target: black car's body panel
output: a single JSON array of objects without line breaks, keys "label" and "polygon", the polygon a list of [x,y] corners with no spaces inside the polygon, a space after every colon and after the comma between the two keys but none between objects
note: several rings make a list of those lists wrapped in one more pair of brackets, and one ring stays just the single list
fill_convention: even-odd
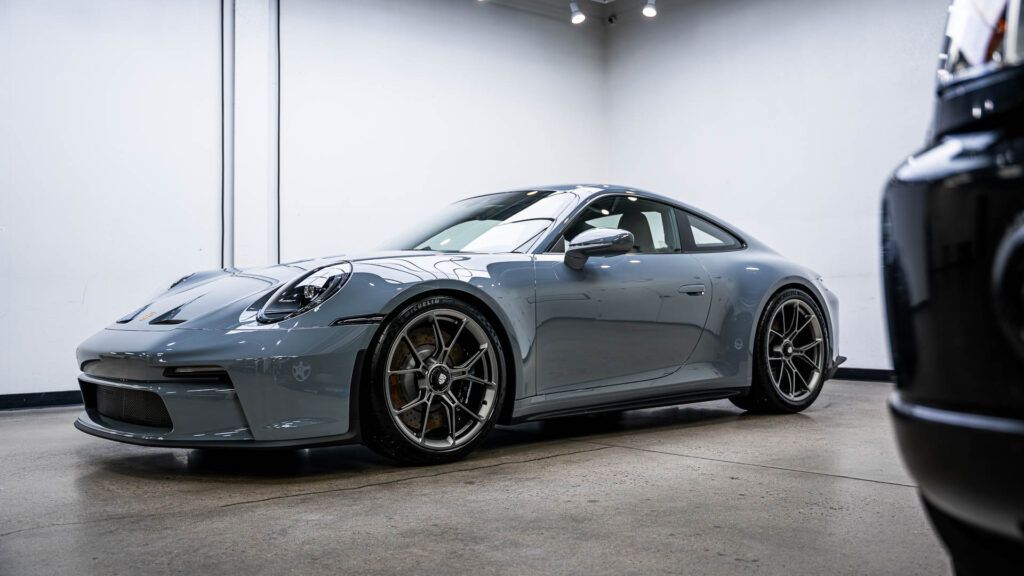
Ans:
[{"label": "black car's body panel", "polygon": [[896,372],[897,388],[890,402],[898,441],[905,461],[929,506],[983,532],[1024,542],[1024,384],[1024,241],[1024,134],[1024,67],[988,65],[982,74],[967,74],[940,84],[930,142],[926,148],[910,157],[896,170],[884,193],[882,237],[885,292],[891,348]]}]

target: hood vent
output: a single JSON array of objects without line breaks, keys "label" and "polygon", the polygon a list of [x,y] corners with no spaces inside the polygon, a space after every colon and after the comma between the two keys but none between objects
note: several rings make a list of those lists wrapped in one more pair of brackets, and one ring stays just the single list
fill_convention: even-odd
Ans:
[{"label": "hood vent", "polygon": [[187,321],[187,319],[179,318],[175,317],[181,312],[182,306],[179,306],[155,318],[148,323],[152,325],[175,325],[183,323]]},{"label": "hood vent", "polygon": [[158,316],[148,323],[152,325],[174,325],[181,324],[187,321],[188,319],[176,317],[181,312],[183,308],[193,303],[203,297],[200,294],[199,296],[172,309],[165,313]]}]

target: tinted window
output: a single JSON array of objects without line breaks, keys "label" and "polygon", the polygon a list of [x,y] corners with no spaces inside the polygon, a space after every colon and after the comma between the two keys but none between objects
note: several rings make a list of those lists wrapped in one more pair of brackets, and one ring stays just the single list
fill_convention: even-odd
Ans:
[{"label": "tinted window", "polygon": [[723,250],[740,248],[743,244],[734,236],[720,227],[704,219],[680,210],[680,222],[688,222],[688,226],[692,239],[692,249],[698,250]]},{"label": "tinted window", "polygon": [[592,229],[621,229],[631,232],[634,236],[634,253],[671,253],[680,252],[681,246],[672,207],[632,196],[610,196],[595,201],[586,207],[582,212],[565,231],[562,238],[549,251],[559,253],[564,252],[565,239],[571,239],[584,231]]}]

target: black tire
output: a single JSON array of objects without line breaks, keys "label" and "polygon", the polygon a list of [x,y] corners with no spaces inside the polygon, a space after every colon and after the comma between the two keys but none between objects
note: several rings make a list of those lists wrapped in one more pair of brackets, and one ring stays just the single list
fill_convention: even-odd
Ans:
[{"label": "black tire", "polygon": [[[821,309],[815,300],[803,290],[793,288],[782,291],[774,295],[764,310],[758,322],[753,353],[753,370],[751,386],[747,395],[730,398],[733,404],[740,408],[754,413],[777,414],[788,414],[800,412],[813,404],[823,387],[831,353],[831,342]],[[767,351],[769,324],[778,309],[795,299],[805,303],[816,315],[821,325],[823,344],[821,354],[825,355],[821,368],[820,380],[807,397],[794,401],[784,396],[772,383]]]},{"label": "black tire", "polygon": [[923,497],[922,502],[934,528],[940,537],[951,557],[955,573],[959,576],[999,576],[1020,574],[1024,561],[1024,543],[1006,538],[968,524],[944,512]]},{"label": "black tire", "polygon": [[[458,299],[446,296],[433,296],[408,304],[385,323],[371,350],[370,377],[365,384],[368,388],[362,396],[363,439],[367,446],[384,456],[408,465],[426,465],[447,463],[462,459],[486,439],[499,417],[508,385],[505,356],[501,338],[489,319],[474,307]],[[388,355],[408,324],[430,311],[456,311],[463,314],[477,324],[488,340],[496,358],[497,370],[493,377],[497,385],[489,415],[473,438],[462,445],[446,449],[431,448],[414,442],[399,427],[393,417],[389,402],[386,375]],[[428,403],[424,416],[424,431],[433,410]],[[449,333],[447,337],[456,338]]]}]

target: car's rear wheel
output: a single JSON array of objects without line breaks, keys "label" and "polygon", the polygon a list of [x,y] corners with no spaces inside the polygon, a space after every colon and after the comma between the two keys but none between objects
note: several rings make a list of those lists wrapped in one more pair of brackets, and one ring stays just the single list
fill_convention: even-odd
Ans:
[{"label": "car's rear wheel", "polygon": [[386,323],[374,349],[371,370],[372,377],[365,412],[364,434],[367,445],[386,456],[410,464],[427,464],[449,462],[462,458],[483,441],[496,422],[505,393],[505,360],[499,337],[491,322],[473,306],[451,297],[441,296],[425,298],[408,306]]},{"label": "car's rear wheel", "polygon": [[754,363],[752,383],[748,395],[731,399],[735,405],[748,411],[766,413],[795,413],[803,410],[812,404],[820,393],[826,376],[830,347],[824,318],[816,302],[804,291],[797,289],[787,289],[774,296],[766,307],[759,322],[754,350]]}]

